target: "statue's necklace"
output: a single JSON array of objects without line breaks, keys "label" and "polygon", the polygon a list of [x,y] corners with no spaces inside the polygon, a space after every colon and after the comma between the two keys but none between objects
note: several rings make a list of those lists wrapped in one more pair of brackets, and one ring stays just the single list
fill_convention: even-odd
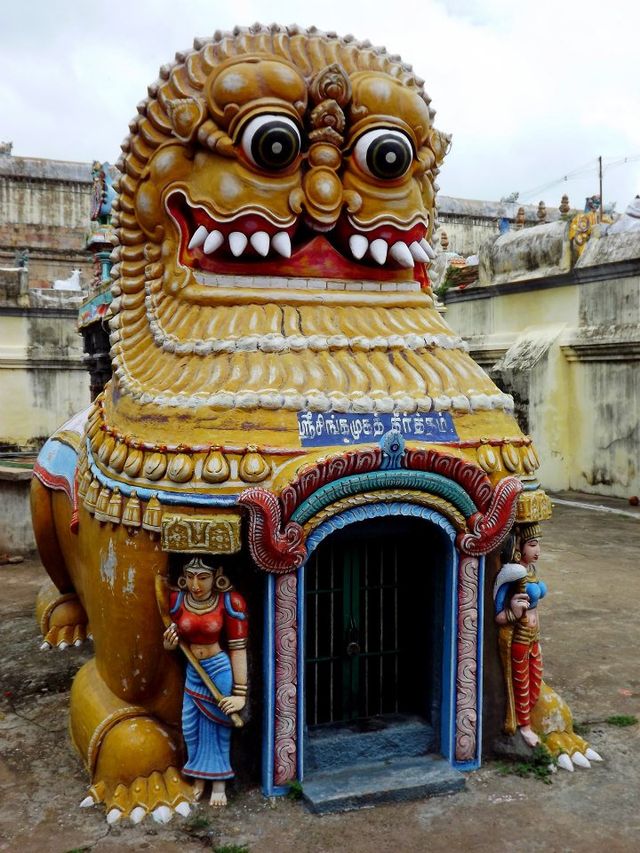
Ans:
[{"label": "statue's necklace", "polygon": [[214,609],[217,603],[218,595],[208,597],[206,600],[198,600],[192,597],[191,593],[187,593],[185,597],[185,605],[186,609],[192,612],[205,612]]}]

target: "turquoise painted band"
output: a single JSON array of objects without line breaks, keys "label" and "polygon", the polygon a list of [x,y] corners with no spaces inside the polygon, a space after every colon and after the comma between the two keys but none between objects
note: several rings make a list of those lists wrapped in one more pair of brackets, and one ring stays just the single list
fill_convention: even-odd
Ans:
[{"label": "turquoise painted band", "polygon": [[367,491],[396,488],[416,489],[420,491],[438,496],[450,502],[467,518],[478,511],[476,505],[465,490],[456,483],[438,474],[414,470],[398,469],[397,470],[377,471],[346,477],[322,486],[302,503],[291,516],[291,520],[302,525],[327,506],[343,498]]}]

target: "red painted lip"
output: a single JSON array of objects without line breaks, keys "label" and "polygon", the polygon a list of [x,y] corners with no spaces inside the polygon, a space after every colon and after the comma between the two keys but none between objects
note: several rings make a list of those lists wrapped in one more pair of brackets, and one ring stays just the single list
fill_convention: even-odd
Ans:
[{"label": "red painted lip", "polygon": [[[253,212],[242,214],[230,221],[217,221],[201,207],[192,206],[182,192],[173,192],[167,200],[167,209],[179,228],[181,237],[179,258],[182,265],[192,269],[214,274],[251,276],[256,274],[274,276],[314,277],[385,281],[412,280],[425,278],[424,264],[416,262],[415,268],[403,268],[390,257],[384,265],[380,265],[368,257],[358,261],[352,258],[348,241],[353,234],[361,234],[369,240],[384,239],[390,246],[397,242],[403,242],[408,245],[423,238],[426,233],[426,226],[421,222],[406,230],[393,224],[383,223],[370,231],[358,231],[344,213],[332,230],[321,235],[310,229],[300,218],[288,226],[278,226],[259,213]],[[229,248],[228,237],[235,232],[240,232],[250,239],[256,232],[265,232],[271,238],[284,231],[291,240],[291,258],[280,256],[272,247],[265,258],[248,242],[240,257],[235,257]],[[201,225],[210,232],[217,229],[225,240],[213,253],[206,254],[201,246],[189,250],[188,245],[194,233]]]}]

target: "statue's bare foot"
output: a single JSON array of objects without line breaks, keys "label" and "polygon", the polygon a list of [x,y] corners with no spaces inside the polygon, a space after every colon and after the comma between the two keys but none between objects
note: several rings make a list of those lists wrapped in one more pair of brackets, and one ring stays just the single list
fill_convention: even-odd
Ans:
[{"label": "statue's bare foot", "polygon": [[210,798],[210,805],[215,808],[221,808],[227,806],[227,799],[225,789],[225,782],[213,782],[212,787],[212,792]]},{"label": "statue's bare foot", "polygon": [[199,802],[201,799],[204,792],[205,784],[205,779],[196,779],[193,786],[193,797],[195,802]]},{"label": "statue's bare foot", "polygon": [[538,735],[534,732],[531,726],[523,726],[518,729],[525,743],[531,747],[535,747],[540,743],[540,739]]}]

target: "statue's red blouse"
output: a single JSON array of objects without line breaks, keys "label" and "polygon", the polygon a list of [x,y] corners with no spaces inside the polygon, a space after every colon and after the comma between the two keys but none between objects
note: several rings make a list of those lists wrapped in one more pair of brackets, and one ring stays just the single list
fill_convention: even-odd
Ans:
[{"label": "statue's red blouse", "polygon": [[219,642],[223,630],[228,641],[246,639],[248,632],[248,624],[246,614],[246,604],[242,596],[235,592],[229,592],[219,595],[211,610],[196,613],[185,608],[183,591],[178,592],[172,591],[170,598],[170,612],[172,619],[177,626],[180,637],[190,644],[209,645]]}]

